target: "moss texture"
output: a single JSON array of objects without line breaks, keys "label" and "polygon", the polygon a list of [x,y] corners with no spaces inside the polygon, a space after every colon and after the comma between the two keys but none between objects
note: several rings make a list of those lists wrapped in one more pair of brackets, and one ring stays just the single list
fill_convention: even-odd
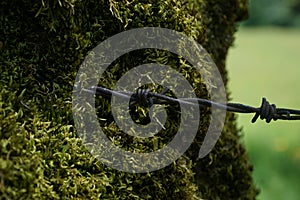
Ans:
[{"label": "moss texture", "polygon": [[[91,156],[77,136],[73,125],[71,101],[73,85],[77,70],[88,52],[100,42],[113,35],[136,27],[155,26],[163,27],[183,32],[192,37],[205,47],[219,68],[225,83],[227,82],[225,63],[227,52],[233,42],[236,29],[236,22],[247,17],[247,2],[243,0],[167,0],[163,1],[125,0],[118,1],[114,0],[2,0],[0,4],[0,159],[0,199],[206,199],[255,199],[257,192],[251,177],[252,168],[244,148],[241,144],[234,115],[228,114],[223,132],[212,152],[202,160],[195,160],[209,122],[207,115],[203,114],[201,124],[196,140],[185,155],[169,166],[161,170],[145,174],[132,174],[120,172],[104,166]],[[112,65],[110,70],[116,77],[122,75],[130,66],[155,61],[170,65],[184,73],[197,90],[197,94],[202,97],[207,97],[207,93],[199,78],[190,70],[190,66],[180,59],[163,51],[144,50],[146,51],[126,55]],[[101,125],[107,127],[107,134],[124,136],[118,143],[122,148],[128,148],[127,140],[131,143],[133,139],[123,135],[115,126],[107,109],[101,114],[109,120]],[[108,87],[116,80],[105,79],[102,84]],[[176,119],[171,119],[170,128],[176,129]],[[108,108],[105,101],[99,109]],[[140,148],[138,142],[134,148]],[[160,140],[164,143],[169,138]],[[150,143],[145,143],[151,150]]]}]

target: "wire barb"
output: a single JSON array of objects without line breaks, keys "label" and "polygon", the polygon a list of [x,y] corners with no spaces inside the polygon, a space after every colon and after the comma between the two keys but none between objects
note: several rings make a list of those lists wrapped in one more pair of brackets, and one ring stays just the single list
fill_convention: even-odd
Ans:
[{"label": "wire barb", "polygon": [[264,120],[265,119],[267,123],[269,123],[273,120],[276,121],[277,119],[277,114],[276,105],[274,104],[270,105],[266,98],[264,98],[263,97],[261,106],[258,113],[257,111],[256,113],[252,120],[252,124],[253,122],[254,124],[260,115],[260,119]]},{"label": "wire barb", "polygon": [[151,90],[147,89],[143,89],[139,88],[136,93],[136,94],[132,95],[135,97],[135,101],[134,102],[139,105],[145,107],[151,107],[153,104],[153,100],[150,96],[149,98],[149,91]]}]

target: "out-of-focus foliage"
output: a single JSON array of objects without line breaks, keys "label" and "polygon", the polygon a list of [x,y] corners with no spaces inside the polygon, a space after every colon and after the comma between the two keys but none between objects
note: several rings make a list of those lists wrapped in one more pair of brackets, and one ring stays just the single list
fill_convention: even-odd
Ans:
[{"label": "out-of-focus foliage", "polygon": [[250,0],[250,4],[249,9],[250,16],[248,20],[243,24],[251,26],[263,26],[268,25],[283,26],[300,27],[300,0]]},{"label": "out-of-focus foliage", "polygon": [[[194,38],[209,51],[219,68],[226,84],[227,80],[225,65],[227,52],[233,41],[233,35],[236,30],[236,22],[247,16],[247,5],[245,0],[182,1],[172,0],[161,1],[111,0],[43,0],[39,1],[25,0],[1,0],[0,5],[0,137],[0,198],[9,199],[201,199],[254,199],[257,191],[252,182],[251,169],[246,152],[240,143],[234,115],[228,114],[223,133],[213,151],[202,160],[195,160],[209,123],[208,114],[202,113],[201,122],[196,140],[187,153],[171,165],[161,170],[145,174],[130,174],[117,171],[104,166],[89,154],[76,134],[73,124],[71,104],[72,86],[79,66],[89,50],[105,39],[122,31],[137,27],[158,26],[180,31]],[[149,61],[154,62],[163,62],[181,70],[194,87],[200,97],[208,98],[206,89],[198,75],[183,61],[165,52],[146,51],[137,53],[133,60],[129,58],[130,54],[122,58],[111,66],[114,75],[119,76],[130,66]],[[98,108],[107,120],[101,124],[108,130],[108,136],[122,134],[114,125],[106,101]],[[134,140],[130,140],[125,136],[119,144],[121,148],[129,145],[126,141],[136,144]],[[110,86],[115,79],[103,80],[103,85]],[[176,130],[178,124],[174,120],[170,130]],[[138,145],[133,147],[144,148]],[[158,149],[164,145],[159,144]]]},{"label": "out-of-focus foliage", "polygon": [[[236,44],[238,44],[238,48],[231,49],[228,61],[228,65],[231,77],[229,85],[233,94],[233,100],[236,102],[247,102],[253,105],[258,103],[258,97],[262,96],[266,96],[278,105],[298,109],[299,105],[300,92],[296,92],[300,86],[299,80],[300,68],[299,69],[300,59],[299,55],[300,49],[300,30],[275,28],[244,28],[238,32]],[[257,199],[270,199],[274,200],[289,199],[298,199],[300,193],[298,185],[300,174],[300,159],[299,136],[300,127],[298,122],[289,123],[285,122],[278,122],[267,125],[263,122],[259,122],[254,125],[249,123],[251,116],[243,115],[239,115],[238,124],[243,125],[244,139],[250,158],[254,164],[255,168],[253,175],[255,183],[262,189]],[[272,69],[272,78],[267,78],[270,71]],[[282,81],[278,82],[277,77],[282,77]],[[261,74],[257,77],[257,71]],[[241,76],[241,74],[247,74],[247,76]],[[284,74],[283,71],[283,62],[284,64]],[[283,88],[289,88],[288,90]]]}]

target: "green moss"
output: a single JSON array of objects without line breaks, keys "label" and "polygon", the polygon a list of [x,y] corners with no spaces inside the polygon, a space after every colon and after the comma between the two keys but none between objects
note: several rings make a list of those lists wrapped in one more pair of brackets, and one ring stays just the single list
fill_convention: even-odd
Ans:
[{"label": "green moss", "polygon": [[[0,80],[0,198],[15,199],[155,199],[255,199],[257,192],[251,180],[251,166],[243,146],[240,143],[234,115],[228,114],[222,135],[213,151],[205,159],[195,160],[209,121],[207,115],[203,115],[196,140],[187,153],[171,165],[161,170],[145,174],[130,174],[117,171],[104,166],[89,154],[77,136],[73,126],[71,99],[73,83],[79,66],[88,52],[100,42],[116,33],[138,27],[153,26],[163,27],[183,32],[192,37],[206,48],[218,66],[226,84],[227,78],[225,63],[227,52],[233,41],[237,21],[247,16],[247,3],[243,0],[206,0],[177,1],[173,0],[159,1],[149,1],[53,0],[34,1],[28,0],[2,0],[0,6]],[[207,92],[200,79],[183,60],[167,52],[155,50],[145,50],[127,54],[114,63],[107,74],[111,73],[116,77],[120,76],[131,66],[149,62],[158,62],[172,66],[182,72],[195,88],[200,88],[195,92],[200,96],[207,98]],[[104,102],[102,106],[108,108],[101,113],[108,120],[101,124],[107,127],[107,133],[122,136],[118,144],[124,148],[141,148],[140,143],[121,133],[114,125],[109,112],[108,102]],[[116,78],[103,80],[103,85],[109,87],[117,80]],[[169,122],[170,130],[176,130],[176,117]],[[169,138],[161,139],[156,144],[159,149]],[[153,141],[143,143],[150,149]],[[130,146],[125,142],[133,142],[134,146]]]}]

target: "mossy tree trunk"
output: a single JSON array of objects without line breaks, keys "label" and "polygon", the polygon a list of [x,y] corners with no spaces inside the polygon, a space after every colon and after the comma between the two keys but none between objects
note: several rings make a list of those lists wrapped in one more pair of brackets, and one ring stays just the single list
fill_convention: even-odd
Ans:
[{"label": "mossy tree trunk", "polygon": [[[225,67],[225,61],[228,49],[232,45],[237,21],[244,19],[247,15],[247,2],[243,0],[168,0],[164,1],[110,0],[44,0],[40,1],[24,0],[1,0],[0,5],[0,134],[0,198],[10,199],[168,199],[255,199],[257,192],[251,177],[252,168],[244,148],[240,143],[234,114],[228,114],[223,132],[212,152],[203,159],[196,160],[208,120],[202,123],[196,140],[185,155],[166,168],[146,174],[131,174],[118,171],[103,165],[90,155],[76,134],[72,117],[72,108],[71,103],[73,84],[78,68],[89,51],[99,43],[113,35],[136,27],[157,26],[179,31],[191,36],[207,49],[219,68],[226,85],[227,75]],[[126,66],[133,65],[156,60],[151,51],[140,53],[141,57],[132,55],[134,59],[125,58],[113,66],[119,75],[127,70]],[[159,55],[166,58],[166,64],[171,64],[169,55],[159,51]],[[173,62],[173,68],[179,67],[180,63]],[[201,97],[206,91],[196,91]],[[110,80],[102,84],[110,86]],[[104,115],[109,118],[109,113],[103,111]],[[112,124],[104,123],[104,127]]]}]

